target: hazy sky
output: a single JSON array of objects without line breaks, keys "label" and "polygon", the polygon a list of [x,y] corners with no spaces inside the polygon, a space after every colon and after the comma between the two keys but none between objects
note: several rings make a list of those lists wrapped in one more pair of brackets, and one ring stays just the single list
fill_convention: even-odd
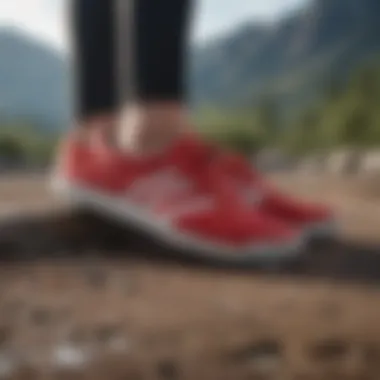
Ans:
[{"label": "hazy sky", "polygon": [[[203,39],[233,27],[240,22],[255,18],[274,18],[286,11],[306,2],[307,0],[198,0],[196,24],[194,26],[194,37],[198,39]],[[16,25],[26,30],[36,36],[60,48],[65,48],[67,34],[65,28],[65,6],[70,0],[0,0],[0,25],[11,24]]]}]

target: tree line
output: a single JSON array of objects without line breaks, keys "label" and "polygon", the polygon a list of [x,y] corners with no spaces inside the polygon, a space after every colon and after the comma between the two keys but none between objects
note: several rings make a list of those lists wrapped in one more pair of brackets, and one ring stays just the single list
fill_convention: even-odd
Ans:
[{"label": "tree line", "polygon": [[[303,154],[318,150],[329,150],[341,147],[363,148],[380,146],[380,65],[371,64],[360,68],[344,83],[328,82],[322,95],[310,106],[302,110],[290,120],[284,120],[277,102],[269,96],[265,97],[251,109],[245,108],[228,111],[217,109],[202,110],[196,114],[194,123],[207,138],[233,149],[250,154],[264,147],[277,147],[295,154]],[[49,163],[56,148],[58,137],[26,123],[20,124],[8,122],[2,125],[0,117],[0,158],[4,157],[21,162],[42,165]]]}]

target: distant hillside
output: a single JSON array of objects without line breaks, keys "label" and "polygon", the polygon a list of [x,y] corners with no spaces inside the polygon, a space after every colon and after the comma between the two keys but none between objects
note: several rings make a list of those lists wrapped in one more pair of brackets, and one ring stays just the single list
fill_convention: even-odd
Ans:
[{"label": "distant hillside", "polygon": [[69,95],[68,68],[63,59],[58,53],[13,29],[2,29],[0,33],[0,119],[8,118],[27,119],[41,126],[52,128],[61,128],[67,121],[69,113]]},{"label": "distant hillside", "polygon": [[191,80],[192,98],[195,104],[239,104],[253,102],[254,98],[265,92],[273,95],[284,105],[297,106],[311,100],[326,81],[343,79],[359,63],[380,51],[380,0],[315,0],[309,2],[306,7],[287,16],[274,25],[251,24],[216,42],[206,44],[196,50],[192,60]]},{"label": "distant hillside", "polygon": [[[296,11],[274,24],[252,23],[224,37],[195,48],[191,55],[190,81],[191,85],[191,98],[195,106],[204,105],[250,105],[265,92],[271,95],[286,109],[293,109],[311,101],[328,80],[344,79],[351,70],[364,60],[380,52],[380,0],[313,0],[303,9]],[[51,128],[60,128],[66,124],[70,112],[69,69],[63,58],[56,52],[15,30],[0,29],[0,118],[11,117],[31,119],[40,125],[45,125]]]}]

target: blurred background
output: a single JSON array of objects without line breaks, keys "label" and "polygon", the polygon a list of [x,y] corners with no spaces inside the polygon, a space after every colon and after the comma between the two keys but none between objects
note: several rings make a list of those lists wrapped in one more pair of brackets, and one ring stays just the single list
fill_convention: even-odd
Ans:
[{"label": "blurred background", "polygon": [[[265,147],[267,161],[286,153],[289,162],[308,156],[303,166],[321,166],[327,153],[350,150],[371,151],[380,143],[380,112],[377,106],[380,94],[380,27],[378,22],[380,7],[379,0],[269,0],[264,2],[240,0],[200,0],[198,4],[189,53],[189,97],[197,124],[202,132],[214,139],[251,155]],[[66,19],[65,0],[0,0],[0,162],[2,167],[44,166],[50,159],[58,135],[68,127],[72,108],[70,86],[69,43]]]},{"label": "blurred background", "polygon": [[[69,0],[0,0],[0,379],[32,379],[199,380],[378,380],[380,375],[380,252],[380,0],[199,0],[189,47],[188,96],[196,127],[210,139],[247,154],[264,170],[275,172],[267,177],[291,194],[326,203],[335,209],[341,231],[338,241],[306,250],[298,262],[284,266],[239,270],[213,267],[162,254],[156,247],[145,246],[145,240],[105,222],[67,213],[46,188],[45,168],[50,164],[59,136],[69,128],[72,118],[71,69],[66,7]],[[43,211],[40,218],[26,210]]]}]

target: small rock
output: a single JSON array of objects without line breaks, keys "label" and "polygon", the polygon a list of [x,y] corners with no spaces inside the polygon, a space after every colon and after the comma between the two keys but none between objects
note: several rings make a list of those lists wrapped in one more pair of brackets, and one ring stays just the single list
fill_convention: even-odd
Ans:
[{"label": "small rock", "polygon": [[117,326],[110,325],[108,326],[102,326],[96,329],[94,333],[95,337],[95,338],[99,343],[103,344],[107,344],[111,341],[119,336],[121,332],[121,328]]},{"label": "small rock", "polygon": [[157,374],[159,379],[162,380],[174,380],[179,379],[179,372],[177,366],[174,361],[172,361],[166,360],[168,361],[163,361],[158,364],[157,369]]},{"label": "small rock", "polygon": [[51,322],[53,318],[52,313],[51,311],[46,308],[42,307],[38,308],[36,308],[30,312],[30,319],[32,323],[36,326],[40,327],[45,326]]},{"label": "small rock", "polygon": [[349,344],[343,341],[337,340],[328,340],[315,344],[311,349],[311,356],[314,360],[321,361],[328,361],[341,360],[348,354],[349,348]]},{"label": "small rock", "polygon": [[282,349],[281,345],[277,342],[273,340],[266,340],[253,344],[237,352],[236,351],[232,357],[236,363],[244,364],[248,363],[253,370],[257,373],[270,373],[276,371],[278,368],[282,359]]},{"label": "small rock", "polygon": [[363,353],[364,361],[369,365],[376,364],[380,366],[380,345],[375,344],[373,343],[369,343],[371,344],[366,344],[363,348]]},{"label": "small rock", "polygon": [[105,348],[115,352],[126,352],[130,350],[131,345],[128,339],[124,335],[121,327],[117,326],[103,326],[95,330],[94,334],[95,340]]},{"label": "small rock", "polygon": [[53,352],[52,358],[54,366],[59,368],[68,369],[79,369],[85,366],[91,359],[91,355],[88,349],[84,347],[77,346],[66,343],[56,347]]},{"label": "small rock", "polygon": [[0,326],[0,348],[5,348],[10,341],[11,341],[12,331],[11,333],[11,328],[7,326]]}]

